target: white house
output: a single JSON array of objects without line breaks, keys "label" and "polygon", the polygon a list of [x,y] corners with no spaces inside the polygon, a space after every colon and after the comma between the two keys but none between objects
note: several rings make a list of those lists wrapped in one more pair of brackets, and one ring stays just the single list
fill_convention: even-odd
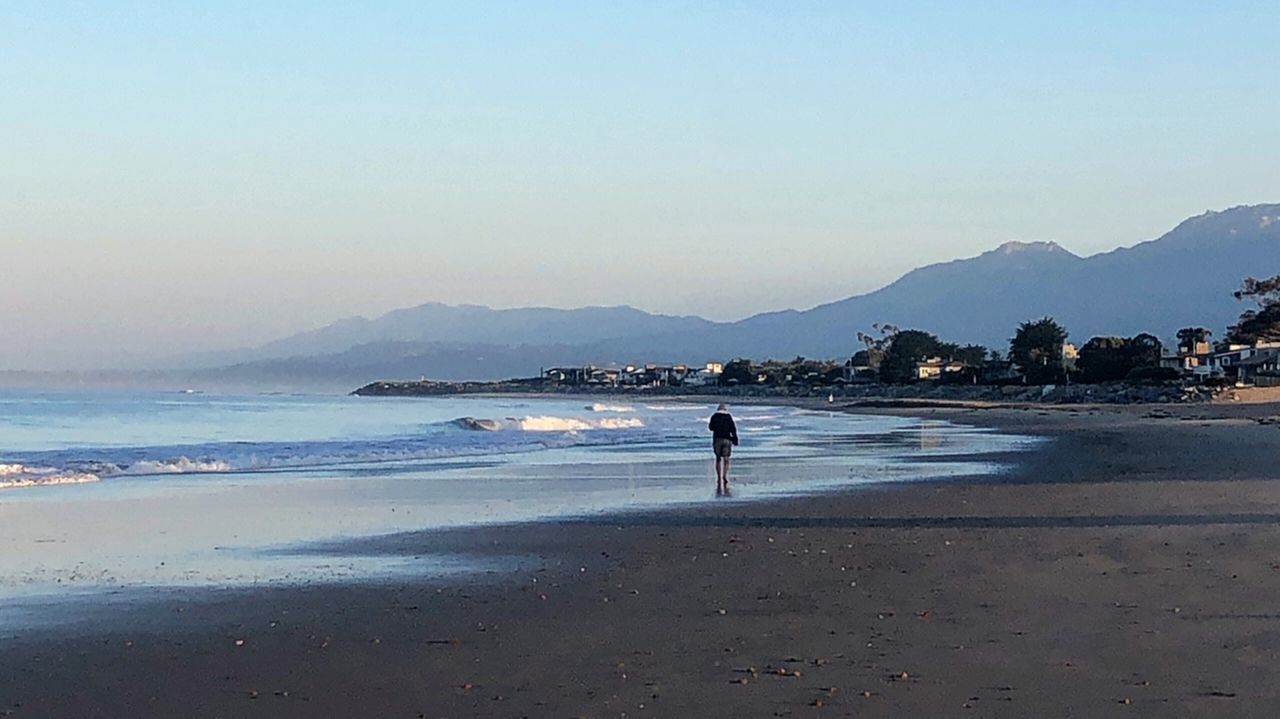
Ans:
[{"label": "white house", "polygon": [[961,372],[965,367],[964,363],[957,361],[945,361],[939,357],[932,357],[916,363],[915,374],[915,380],[938,380],[946,373]]},{"label": "white house", "polygon": [[1280,342],[1260,342],[1254,345],[1232,344],[1224,350],[1212,353],[1194,370],[1199,374],[1208,374],[1233,378],[1239,382],[1250,383],[1256,380],[1259,374],[1274,374],[1280,371]]}]

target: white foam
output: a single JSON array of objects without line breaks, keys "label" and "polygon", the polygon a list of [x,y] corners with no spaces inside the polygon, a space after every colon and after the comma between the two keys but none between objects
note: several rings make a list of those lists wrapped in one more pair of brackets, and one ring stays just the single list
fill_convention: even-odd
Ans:
[{"label": "white foam", "polygon": [[97,475],[89,473],[60,470],[49,467],[34,467],[18,464],[0,464],[0,489],[46,486],[95,482],[100,479]]},{"label": "white foam", "polygon": [[597,429],[627,429],[644,428],[644,422],[638,418],[606,418],[589,420],[551,416],[530,416],[514,420],[520,430],[532,432],[548,432],[581,431]]},{"label": "white foam", "polygon": [[229,471],[233,468],[229,463],[219,460],[212,460],[192,459],[185,457],[179,457],[168,460],[142,460],[129,465],[128,474],[171,474],[225,472]]},{"label": "white foam", "polygon": [[630,413],[635,411],[634,407],[624,405],[614,404],[594,403],[585,407],[589,410],[598,413],[602,412],[625,413]]}]

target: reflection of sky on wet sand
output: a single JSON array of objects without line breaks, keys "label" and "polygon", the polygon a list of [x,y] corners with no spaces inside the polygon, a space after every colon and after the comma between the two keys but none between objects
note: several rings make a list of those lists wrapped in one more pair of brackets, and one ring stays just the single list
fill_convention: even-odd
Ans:
[{"label": "reflection of sky on wet sand", "polygon": [[[0,594],[10,597],[66,596],[83,591],[172,586],[230,587],[371,579],[408,571],[427,574],[466,571],[466,563],[455,557],[392,558],[317,554],[307,548],[317,543],[427,528],[493,523],[713,502],[714,473],[699,436],[684,446],[668,448],[651,444],[562,449],[498,461],[405,462],[319,471],[122,478],[68,491],[44,490],[0,495]],[[786,429],[756,434],[736,452],[733,467],[734,502],[864,484],[990,473],[1000,468],[973,455],[1025,448],[1031,440],[939,423],[805,412]]]}]

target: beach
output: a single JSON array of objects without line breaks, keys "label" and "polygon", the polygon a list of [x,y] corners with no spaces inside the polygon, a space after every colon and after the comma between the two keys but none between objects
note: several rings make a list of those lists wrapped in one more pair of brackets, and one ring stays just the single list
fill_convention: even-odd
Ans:
[{"label": "beach", "polygon": [[857,408],[857,412],[903,413],[1049,438],[1037,450],[991,457],[1014,467],[1007,474],[855,488],[816,495],[593,516],[574,520],[400,533],[351,541],[352,555],[398,557],[444,552],[492,564],[475,574],[235,590],[175,590],[147,598],[74,605],[80,621],[10,632],[0,642],[0,714],[35,717],[138,716],[264,717],[655,716],[1037,716],[1274,716],[1280,704],[1280,489],[1276,481],[1280,428],[1257,421],[1280,413],[1276,405],[1258,404],[1044,408]]}]

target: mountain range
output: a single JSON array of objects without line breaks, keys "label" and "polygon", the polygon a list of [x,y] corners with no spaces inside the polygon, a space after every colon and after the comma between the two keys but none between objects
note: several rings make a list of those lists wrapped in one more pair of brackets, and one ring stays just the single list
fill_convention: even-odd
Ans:
[{"label": "mountain range", "polygon": [[978,256],[917,268],[881,289],[808,309],[765,313],[734,322],[714,322],[697,317],[652,314],[630,307],[492,309],[475,305],[451,306],[435,303],[397,310],[374,319],[352,318],[252,348],[187,357],[181,364],[193,382],[299,385],[315,384],[354,385],[370,380],[427,377],[438,379],[488,379],[536,374],[543,367],[559,364],[622,364],[648,361],[698,363],[735,357],[848,357],[858,346],[856,335],[878,322],[931,331],[946,340],[1003,349],[1020,322],[1049,315],[1064,324],[1077,344],[1095,335],[1130,335],[1147,331],[1169,340],[1179,327],[1199,324],[1219,334],[1243,309],[1231,294],[1243,277],[1280,274],[1280,204],[1237,207],[1189,218],[1158,239],[1087,257],[1078,256],[1052,242],[1009,242]]}]

